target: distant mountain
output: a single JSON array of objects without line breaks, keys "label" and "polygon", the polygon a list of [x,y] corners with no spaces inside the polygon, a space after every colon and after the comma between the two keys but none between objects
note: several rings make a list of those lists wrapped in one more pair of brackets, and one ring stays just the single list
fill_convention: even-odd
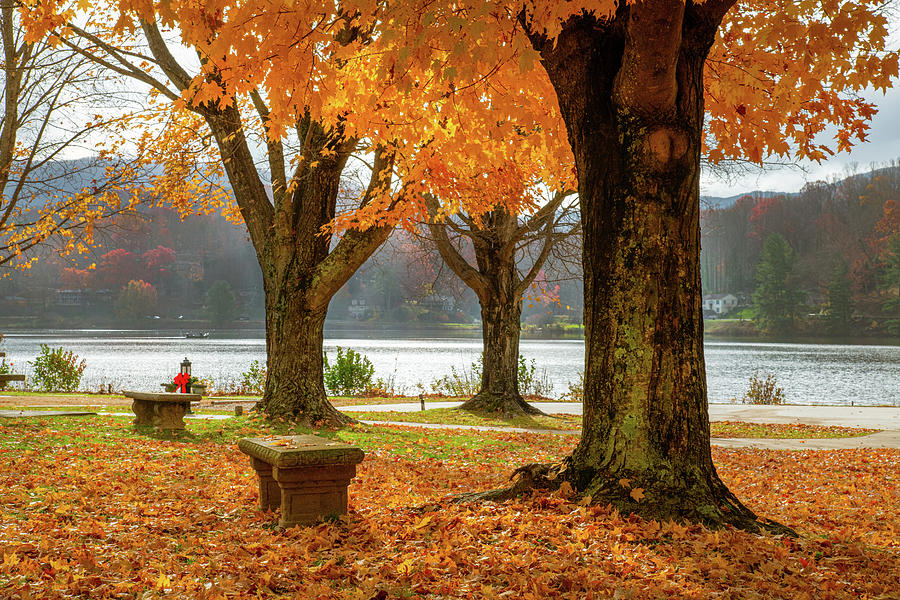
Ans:
[{"label": "distant mountain", "polygon": [[746,196],[750,196],[758,198],[768,198],[778,196],[784,196],[789,197],[798,195],[793,193],[753,190],[755,191],[745,192],[727,197],[710,196],[702,195],[700,197],[701,208],[705,210],[712,209],[721,209],[730,207],[740,198]]},{"label": "distant mountain", "polygon": [[[794,192],[780,192],[755,190],[725,197],[701,195],[700,200],[702,210],[730,208],[740,197],[749,196],[760,198],[769,198],[777,196],[783,196],[787,198],[800,196],[800,191]],[[806,185],[818,185],[841,186],[861,180],[867,181],[879,177],[885,177],[896,178],[900,177],[900,165],[892,164],[888,166],[876,168],[868,171],[849,175],[840,179],[835,179],[825,182],[820,181],[807,183]]]}]

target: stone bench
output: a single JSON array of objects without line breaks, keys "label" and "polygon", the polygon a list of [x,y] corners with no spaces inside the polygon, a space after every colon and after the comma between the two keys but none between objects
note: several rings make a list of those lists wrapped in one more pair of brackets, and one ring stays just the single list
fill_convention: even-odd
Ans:
[{"label": "stone bench", "polygon": [[315,524],[324,517],[347,514],[348,498],[347,487],[356,473],[356,467],[364,458],[364,452],[357,447],[312,435],[297,435],[260,438],[242,438],[238,443],[239,449],[251,457],[251,465],[258,475],[260,504],[262,511],[281,507],[280,527]]},{"label": "stone bench", "polygon": [[24,382],[26,378],[24,374],[0,374],[0,387],[1,387],[10,382],[17,381]]},{"label": "stone bench", "polygon": [[199,394],[143,392],[125,390],[122,395],[133,400],[132,410],[136,416],[134,425],[148,425],[167,430],[184,430],[185,426],[183,418],[190,408],[190,402],[199,402],[203,397]]}]

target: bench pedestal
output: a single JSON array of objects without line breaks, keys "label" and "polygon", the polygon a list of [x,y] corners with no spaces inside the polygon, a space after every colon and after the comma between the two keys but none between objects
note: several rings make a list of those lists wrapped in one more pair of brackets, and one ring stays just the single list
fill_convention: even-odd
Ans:
[{"label": "bench pedestal", "polygon": [[184,430],[185,426],[183,418],[189,409],[192,401],[197,402],[201,400],[202,396],[198,394],[139,392],[125,390],[123,396],[133,399],[132,410],[136,416],[133,423],[137,426],[144,425],[154,426],[159,429],[172,430]]},{"label": "bench pedestal", "polygon": [[251,457],[251,464],[259,478],[260,508],[265,511],[279,506],[281,510],[279,525],[285,528],[300,525],[308,525],[316,523],[324,517],[346,514],[348,503],[347,487],[356,473],[356,465],[364,459],[364,453],[359,448],[312,435],[264,438],[244,438],[238,442],[239,449]]}]

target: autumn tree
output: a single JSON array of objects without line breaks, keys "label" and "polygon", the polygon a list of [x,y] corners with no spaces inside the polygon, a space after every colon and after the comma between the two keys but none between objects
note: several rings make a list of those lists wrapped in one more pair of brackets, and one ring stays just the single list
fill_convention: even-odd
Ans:
[{"label": "autumn tree", "polygon": [[[556,91],[576,163],[584,240],[586,356],[583,434],[576,449],[555,472],[581,493],[628,511],[658,518],[677,518],[756,529],[764,525],[721,482],[711,460],[704,365],[699,250],[699,171],[701,152],[714,159],[741,154],[758,161],[767,153],[787,154],[796,141],[798,154],[821,159],[828,148],[814,138],[829,121],[838,124],[838,148],[844,148],[863,131],[873,108],[854,95],[860,81],[872,81],[883,89],[897,73],[897,55],[882,56],[887,30],[879,3],[859,5],[850,13],[828,3],[748,3],[738,6],[731,0],[687,1],[650,0],[587,10],[528,5],[518,14]],[[857,58],[852,76],[834,65],[838,57]]]},{"label": "autumn tree", "polygon": [[[578,227],[570,217],[575,206],[563,203],[571,194],[556,192],[537,210],[521,218],[502,206],[475,216],[462,212],[438,218],[438,201],[431,197],[431,212],[436,216],[427,223],[432,240],[446,264],[475,292],[481,307],[483,348],[480,390],[460,407],[464,410],[498,412],[506,414],[543,414],[522,398],[518,385],[519,343],[521,327],[522,300],[559,242],[577,231]],[[472,246],[475,264],[466,260],[460,250],[460,240]]]},{"label": "autumn tree", "polygon": [[[103,219],[128,210],[141,200],[140,185],[146,174],[124,158],[111,156],[116,144],[107,140],[118,125],[118,117],[96,115],[114,103],[121,109],[127,98],[103,87],[90,61],[62,50],[47,35],[31,39],[22,26],[20,2],[0,0],[0,71],[2,75],[0,126],[0,268],[16,266],[26,268],[37,259],[36,248],[51,244],[62,254],[86,251],[93,243],[94,229],[101,226]],[[76,159],[69,157],[74,153],[82,154],[84,146],[91,146],[98,152],[94,156]]]},{"label": "autumn tree", "polygon": [[138,319],[154,313],[157,307],[158,295],[155,287],[151,284],[142,280],[131,280],[120,292],[116,302],[116,309],[119,316],[124,319]]},{"label": "autumn tree", "polygon": [[[351,130],[346,123],[321,117],[322,105],[335,101],[326,90],[305,99],[267,98],[261,87],[227,79],[222,66],[208,59],[210,46],[243,42],[219,31],[227,26],[220,12],[197,14],[192,5],[161,3],[151,11],[123,6],[117,29],[103,20],[119,10],[117,6],[105,13],[101,2],[101,9],[85,24],[72,22],[59,34],[74,51],[113,72],[145,84],[162,103],[170,131],[156,142],[166,173],[156,182],[185,210],[200,210],[181,186],[183,178],[196,182],[196,173],[190,172],[191,156],[207,156],[194,132],[200,127],[213,139],[241,217],[247,228],[263,274],[266,307],[267,381],[260,407],[267,413],[317,423],[343,424],[351,420],[328,404],[322,380],[322,330],[330,298],[386,238],[392,229],[387,223],[345,232],[336,243],[323,231],[335,217],[341,178],[354,152],[369,152],[369,185],[358,198],[358,206],[377,201],[391,202],[391,182],[395,151],[388,143],[363,139],[367,131]],[[328,87],[337,86],[348,55],[365,50],[371,35],[340,9],[325,18],[317,12],[297,15],[312,35],[296,50],[303,63],[292,68],[311,68],[309,83],[318,76],[331,77]],[[164,24],[179,23],[182,42],[192,45],[202,59],[194,72],[168,37],[169,32]],[[256,165],[255,151],[265,155],[264,165]],[[61,19],[73,17],[71,12],[46,17]],[[350,105],[339,102],[338,112],[343,114]],[[140,41],[129,34],[131,30],[141,33]]]}]

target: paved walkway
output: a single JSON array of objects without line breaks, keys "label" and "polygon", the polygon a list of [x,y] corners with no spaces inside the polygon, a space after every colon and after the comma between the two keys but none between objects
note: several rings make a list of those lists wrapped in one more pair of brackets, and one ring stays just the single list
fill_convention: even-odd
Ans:
[{"label": "paved walkway", "polygon": [[[711,438],[711,445],[728,448],[750,448],[792,450],[824,450],[869,448],[870,449],[900,449],[900,430],[885,430],[870,435],[847,438],[770,439],[764,438]],[[362,420],[363,423],[375,425],[396,425],[434,429],[451,429],[524,433],[568,435],[580,435],[582,430],[558,430],[469,425],[454,425],[425,423]]]},{"label": "paved walkway", "polygon": [[[776,405],[709,404],[710,421],[739,421],[755,423],[782,423],[900,430],[900,407],[859,407],[808,405]],[[419,403],[399,403],[393,404],[345,406],[339,409],[345,412],[415,412],[420,410]],[[582,403],[560,402],[537,402],[532,405],[549,414],[560,414],[581,415],[583,411]],[[460,402],[426,402],[426,409],[459,407]]]},{"label": "paved walkway", "polygon": [[0,410],[0,418],[13,418],[36,417],[48,417],[71,416],[81,416],[96,415],[96,412],[80,411],[40,411],[18,410]]}]

